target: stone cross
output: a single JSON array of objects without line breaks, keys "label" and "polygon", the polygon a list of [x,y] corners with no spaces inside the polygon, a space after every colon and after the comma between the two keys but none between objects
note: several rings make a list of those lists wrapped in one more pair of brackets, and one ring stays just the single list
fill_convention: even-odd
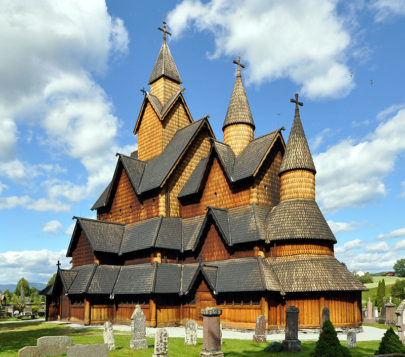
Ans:
[{"label": "stone cross", "polygon": [[163,33],[163,40],[165,44],[166,41],[166,34],[171,36],[172,34],[168,31],[166,29],[166,23],[167,22],[163,21],[163,28],[159,27],[158,26],[158,30],[162,31]]},{"label": "stone cross", "polygon": [[160,328],[162,329],[157,329],[155,336],[154,351],[154,353],[152,357],[168,357],[168,333],[166,329],[164,328]]},{"label": "stone cross", "polygon": [[197,343],[197,324],[194,320],[190,320],[186,323],[185,328],[185,345],[196,345]]},{"label": "stone cross", "polygon": [[352,348],[356,348],[356,332],[353,330],[349,330],[347,334],[347,348],[351,349]]},{"label": "stone cross", "polygon": [[131,327],[132,337],[130,343],[131,349],[147,349],[148,345],[146,337],[146,319],[144,314],[140,306],[141,305],[136,305],[134,312],[131,317]]},{"label": "stone cross", "polygon": [[221,349],[220,316],[222,314],[222,310],[218,309],[215,307],[209,307],[200,311],[203,316],[203,349],[201,353],[200,352],[200,357],[223,357],[224,355]]},{"label": "stone cross", "polygon": [[325,306],[322,311],[321,330],[323,327],[323,325],[325,321],[330,320],[330,313],[329,308]]},{"label": "stone cross", "polygon": [[103,333],[104,343],[108,345],[108,348],[111,352],[111,350],[115,350],[115,343],[113,330],[113,326],[111,322],[109,321],[107,321],[104,325],[104,331]]},{"label": "stone cross", "polygon": [[256,320],[256,326],[255,333],[253,337],[253,341],[256,342],[266,342],[266,319],[264,315],[259,315]]},{"label": "stone cross", "polygon": [[286,316],[285,335],[285,339],[283,342],[283,351],[290,352],[301,352],[301,342],[298,338],[298,320],[299,310],[296,306],[291,306],[286,309]]}]

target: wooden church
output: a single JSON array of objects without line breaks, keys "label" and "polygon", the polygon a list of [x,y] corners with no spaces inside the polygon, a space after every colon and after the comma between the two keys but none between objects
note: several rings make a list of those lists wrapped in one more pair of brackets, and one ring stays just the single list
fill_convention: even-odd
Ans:
[{"label": "wooden church", "polygon": [[285,309],[292,304],[300,309],[299,324],[301,328],[319,328],[322,308],[328,306],[334,326],[351,327],[361,325],[361,292],[366,289],[334,256],[335,238],[315,200],[315,169],[300,117],[298,94],[291,101],[295,103],[295,115],[287,145],[282,137],[282,127],[255,139],[255,126],[241,76],[241,64],[238,57],[236,78],[228,109],[223,124],[224,142],[217,141],[207,117],[194,121],[183,95],[182,81],[166,41],[167,30],[164,23],[162,46],[149,80],[150,92],[145,92],[134,130],[138,138],[138,150],[129,155],[117,154],[117,164],[111,181],[92,208],[97,211],[97,220],[75,217],[76,223],[67,252],[72,261],[72,268],[68,270],[58,268],[55,283],[42,291],[47,297],[47,320],[64,320],[89,324],[100,324],[108,321],[128,325],[136,304],[140,304],[150,326],[180,325],[191,319],[202,322],[201,309],[215,305],[222,309],[221,321],[224,327],[254,328],[258,314],[266,317],[269,329],[283,328],[285,324]]}]

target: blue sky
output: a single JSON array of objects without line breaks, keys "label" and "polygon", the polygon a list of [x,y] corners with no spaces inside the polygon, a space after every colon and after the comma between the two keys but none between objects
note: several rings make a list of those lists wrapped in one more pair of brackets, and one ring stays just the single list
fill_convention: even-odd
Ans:
[{"label": "blue sky", "polygon": [[396,260],[405,256],[405,218],[403,211],[405,196],[405,87],[405,0],[350,1],[300,0],[275,1],[261,0],[158,1],[144,2],[125,0],[115,1],[45,0],[34,2],[0,0],[0,209],[2,228],[0,235],[0,283],[14,283],[22,276],[34,282],[46,282],[54,271],[58,258],[68,268],[68,260],[64,257],[72,229],[72,216],[95,217],[90,208],[111,178],[116,160],[115,152],[129,153],[136,148],[136,138],[132,133],[142,100],[140,89],[146,87],[162,41],[162,34],[157,30],[165,13],[172,36],[169,45],[186,89],[185,98],[195,120],[210,113],[210,121],[218,140],[223,138],[221,128],[234,83],[235,67],[231,62],[238,54],[246,65],[243,77],[258,136],[283,126],[286,141],[293,118],[293,105],[288,101],[297,91],[304,102],[301,115],[317,169],[317,200],[338,240],[335,255],[352,269],[371,271],[391,270]]}]

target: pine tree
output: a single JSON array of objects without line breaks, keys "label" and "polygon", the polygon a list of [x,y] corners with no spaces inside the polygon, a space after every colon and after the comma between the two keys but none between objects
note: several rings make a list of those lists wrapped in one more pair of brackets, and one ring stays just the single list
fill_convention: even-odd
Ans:
[{"label": "pine tree", "polygon": [[322,331],[316,344],[315,350],[312,352],[311,356],[316,357],[350,357],[351,355],[349,350],[345,347],[341,345],[336,332],[330,320],[328,320],[323,323]]},{"label": "pine tree", "polygon": [[382,286],[382,282],[380,280],[378,283],[376,299],[375,304],[377,306],[380,308],[382,305],[382,289],[381,291]]},{"label": "pine tree", "polygon": [[398,336],[391,327],[390,327],[384,335],[379,346],[379,348],[376,352],[376,354],[381,354],[398,353],[405,352],[405,349],[402,344]]},{"label": "pine tree", "polygon": [[381,284],[382,288],[381,286],[382,293],[382,297],[385,297],[386,295],[386,290],[385,281],[383,278]]}]

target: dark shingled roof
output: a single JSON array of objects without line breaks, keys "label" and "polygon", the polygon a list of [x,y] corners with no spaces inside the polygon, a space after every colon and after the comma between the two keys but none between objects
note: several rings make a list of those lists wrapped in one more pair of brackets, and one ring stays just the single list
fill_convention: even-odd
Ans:
[{"label": "dark shingled roof", "polygon": [[181,288],[180,293],[183,294],[187,294],[190,290],[192,288],[192,284],[194,283],[197,273],[198,272],[200,267],[199,264],[185,264],[182,268]]},{"label": "dark shingled roof", "polygon": [[116,281],[121,268],[120,266],[106,265],[101,265],[97,267],[87,291],[87,293],[92,294],[111,294],[113,290]]},{"label": "dark shingled roof", "polygon": [[114,287],[113,292],[114,295],[123,294],[145,294],[153,292],[155,278],[155,274],[157,269],[157,264],[146,263],[146,264],[133,265],[123,266],[121,269]]},{"label": "dark shingled roof", "polygon": [[149,80],[149,84],[151,84],[160,78],[164,76],[178,83],[182,83],[180,76],[174,61],[169,48],[166,42],[163,42],[162,46],[157,59],[151,75]]},{"label": "dark shingled roof", "polygon": [[297,104],[296,108],[294,121],[292,127],[279,173],[281,174],[284,172],[296,169],[306,169],[316,173],[315,167],[310,151],[305,134],[300,118],[299,110]]},{"label": "dark shingled roof", "polygon": [[161,121],[163,121],[167,114],[168,114],[169,110],[180,96],[182,100],[182,97],[183,89],[178,91],[169,99],[165,105],[162,105],[159,99],[155,96],[149,93],[146,94],[146,95],[158,116]]},{"label": "dark shingled roof", "polygon": [[288,200],[280,202],[277,206],[275,206],[268,216],[267,221],[267,237],[266,242],[278,240],[295,239],[307,239],[328,240],[336,243],[336,240],[330,228],[322,214],[316,202],[312,200],[303,200],[298,199],[294,200]]},{"label": "dark shingled roof", "polygon": [[97,264],[90,264],[86,265],[78,266],[71,269],[78,272],[78,273],[71,285],[68,291],[69,294],[81,294],[87,292],[88,287],[90,283],[94,273],[97,266]]},{"label": "dark shingled roof", "polygon": [[208,162],[209,162],[209,158],[208,157],[201,160],[194,170],[192,174],[186,183],[183,187],[178,196],[178,198],[186,197],[192,194],[194,194],[199,192],[201,188],[201,186]]},{"label": "dark shingled roof", "polygon": [[188,218],[182,218],[182,251],[194,250],[198,242],[205,224],[206,220],[206,215],[201,215]]},{"label": "dark shingled roof", "polygon": [[285,292],[331,291],[350,291],[367,290],[367,288],[354,277],[338,260],[331,256],[325,255],[296,255],[287,257],[267,258],[267,260],[277,276]]},{"label": "dark shingled roof", "polygon": [[125,225],[123,224],[109,222],[105,221],[97,220],[75,217],[77,221],[67,253],[68,258],[72,253],[73,243],[79,225],[83,230],[93,250],[93,251],[114,253],[118,253],[120,248],[123,233]]},{"label": "dark shingled roof", "polygon": [[60,276],[63,286],[66,292],[67,292],[72,284],[78,273],[77,271],[71,270],[65,270],[60,269],[58,272]]},{"label": "dark shingled roof", "polygon": [[163,218],[158,235],[156,241],[154,245],[155,247],[171,249],[181,250],[182,246],[182,223],[180,218],[174,218],[166,217],[168,218]]},{"label": "dark shingled roof", "polygon": [[237,73],[232,94],[223,125],[223,129],[229,125],[242,123],[247,124],[255,128],[255,126],[246,94],[241,76],[240,68],[238,65]]},{"label": "dark shingled roof", "polygon": [[105,206],[107,200],[111,185],[111,181],[107,186],[103,192],[91,208],[91,210],[94,210]]},{"label": "dark shingled roof", "polygon": [[221,235],[228,245],[232,245],[232,240],[230,232],[228,210],[216,208],[214,207],[208,207],[209,211],[208,212],[212,216]]},{"label": "dark shingled roof", "polygon": [[39,295],[43,295],[48,296],[54,295],[53,294],[54,283],[53,283],[49,285],[44,288],[43,290],[39,291]]},{"label": "dark shingled roof", "polygon": [[155,284],[154,291],[156,293],[180,293],[181,277],[181,265],[173,264],[168,264],[164,263],[162,264],[158,264]]}]

